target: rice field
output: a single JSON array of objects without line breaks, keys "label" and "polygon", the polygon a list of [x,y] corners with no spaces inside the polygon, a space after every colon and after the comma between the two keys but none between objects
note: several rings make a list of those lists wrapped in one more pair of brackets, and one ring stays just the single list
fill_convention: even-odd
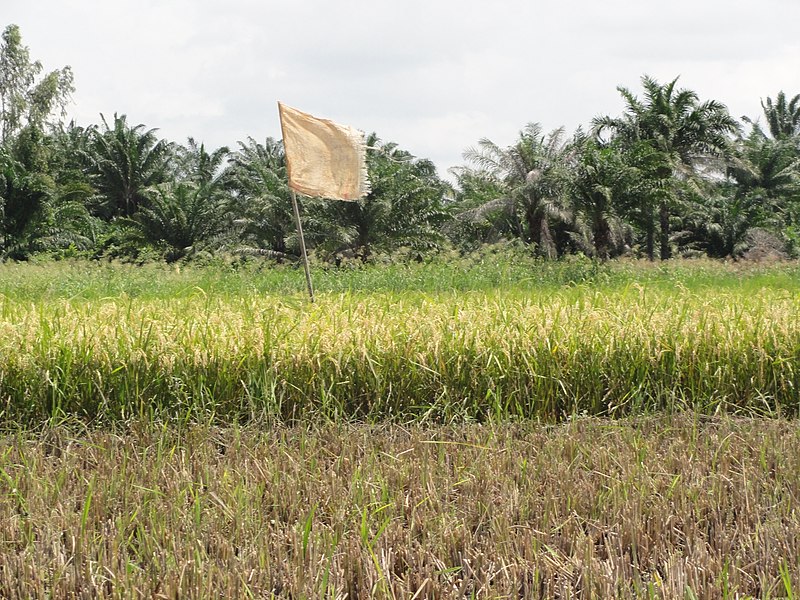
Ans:
[{"label": "rice field", "polygon": [[578,418],[556,426],[525,423],[440,425],[330,424],[321,427],[219,428],[205,426],[132,428],[124,432],[51,428],[37,435],[12,434],[0,442],[0,593],[3,598],[692,598],[793,598],[800,588],[800,429],[794,420],[707,417],[682,413],[621,420]]},{"label": "rice field", "polygon": [[[154,270],[136,276],[166,279],[166,292],[132,295],[123,290],[103,296],[102,271],[88,276],[83,294],[68,291],[69,269],[62,275],[49,266],[55,289],[0,291],[0,422],[15,426],[74,416],[94,424],[145,418],[202,422],[305,421],[311,418],[440,422],[515,418],[557,421],[573,414],[620,416],[661,409],[690,408],[709,413],[717,411],[796,415],[798,402],[800,342],[800,284],[792,272],[774,274],[759,285],[757,275],[726,273],[717,277],[721,285],[680,283],[609,272],[610,283],[552,284],[517,284],[453,291],[444,285],[434,290],[320,291],[316,304],[308,304],[301,292],[269,291],[268,283],[238,278],[234,290],[221,284],[192,285],[191,275]],[[176,282],[187,276],[190,283],[176,292]]]},{"label": "rice field", "polygon": [[62,263],[0,267],[0,598],[213,598],[792,598],[800,587],[798,372],[800,347],[800,270],[796,264],[771,265],[593,263],[587,260],[547,263],[488,255],[433,264],[314,270],[317,302],[306,302],[302,271],[249,264],[190,268]]}]

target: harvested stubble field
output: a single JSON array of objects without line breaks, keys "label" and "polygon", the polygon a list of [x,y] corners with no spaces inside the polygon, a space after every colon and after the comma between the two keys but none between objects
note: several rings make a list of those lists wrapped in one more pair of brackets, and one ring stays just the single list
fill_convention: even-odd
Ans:
[{"label": "harvested stubble field", "polygon": [[0,596],[7,597],[454,597],[636,597],[679,598],[793,597],[800,581],[797,493],[800,482],[800,430],[797,426],[800,344],[800,280],[797,265],[745,268],[714,263],[655,265],[534,262],[490,256],[482,261],[315,272],[319,301],[311,306],[302,297],[302,274],[292,269],[227,268],[177,269],[76,264],[0,266],[0,467]]},{"label": "harvested stubble field", "polygon": [[583,417],[555,427],[531,423],[434,426],[327,425],[315,428],[134,428],[120,435],[96,430],[79,436],[59,427],[39,435],[12,435],[0,442],[0,472],[5,490],[0,499],[0,596],[7,598],[55,597],[162,598],[745,598],[785,598],[797,593],[800,550],[800,427],[787,420],[710,417],[686,413],[669,417],[632,418],[618,422]]}]

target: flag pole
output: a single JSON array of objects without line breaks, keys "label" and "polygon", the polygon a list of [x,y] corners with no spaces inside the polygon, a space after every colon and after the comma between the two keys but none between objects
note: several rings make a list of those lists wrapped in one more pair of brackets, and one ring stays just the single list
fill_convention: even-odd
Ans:
[{"label": "flag pole", "polygon": [[295,191],[290,188],[290,192],[293,206],[293,210],[297,229],[299,236],[301,253],[303,261],[307,287],[311,303],[314,303],[314,295],[308,258],[304,238],[297,199]]}]

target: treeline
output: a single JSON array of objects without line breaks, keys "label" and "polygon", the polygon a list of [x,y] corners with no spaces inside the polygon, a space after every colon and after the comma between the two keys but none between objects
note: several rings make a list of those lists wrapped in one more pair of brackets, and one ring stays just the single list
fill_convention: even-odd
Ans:
[{"label": "treeline", "polygon": [[[554,258],[575,252],[606,259],[625,254],[665,259],[689,255],[738,258],[752,252],[796,257],[800,248],[800,95],[789,98],[782,92],[762,102],[764,118],[735,120],[721,102],[701,100],[695,92],[644,76],[642,95],[619,87],[626,106],[621,115],[595,118],[589,130],[544,132],[537,123],[526,125],[513,145],[504,148],[486,139],[464,153],[465,165],[452,170],[453,184],[441,178],[432,164],[370,134],[368,159],[372,192],[358,203],[303,198],[303,220],[307,244],[321,261],[350,256],[363,261],[404,247],[419,255],[447,247],[469,252],[491,242],[516,241],[538,256]],[[299,254],[281,142],[271,138],[239,142],[237,148],[208,148],[191,138],[183,145],[158,138],[157,131],[116,114],[88,127],[61,121],[74,84],[69,67],[45,73],[40,63],[31,59],[16,25],[3,31],[0,64],[0,259],[23,260],[37,254],[171,261],[212,254],[269,256],[279,260],[293,260]]]}]

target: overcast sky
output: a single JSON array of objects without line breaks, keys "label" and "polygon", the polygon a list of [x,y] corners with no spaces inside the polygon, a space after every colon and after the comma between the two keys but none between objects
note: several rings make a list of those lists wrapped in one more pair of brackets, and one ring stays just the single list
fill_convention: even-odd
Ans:
[{"label": "overcast sky", "polygon": [[680,76],[679,86],[696,90],[702,100],[713,99],[726,103],[734,117],[761,115],[760,100],[783,90],[792,96],[800,91],[800,0],[529,0],[339,0],[2,0],[3,25],[19,24],[25,44],[48,71],[68,64],[74,69],[76,90],[68,112],[81,126],[100,122],[100,115],[126,114],[130,123],[159,129],[161,137],[184,143],[189,135],[211,147],[237,147],[238,140],[280,137],[276,102],[280,100],[310,113],[362,129],[436,163],[443,175],[450,166],[463,164],[462,152],[484,136],[504,146],[511,144],[527,122],[539,122],[548,130],[564,125],[569,132],[600,114],[619,115],[623,105],[616,87],[623,84],[639,95],[642,73],[664,82]]}]

